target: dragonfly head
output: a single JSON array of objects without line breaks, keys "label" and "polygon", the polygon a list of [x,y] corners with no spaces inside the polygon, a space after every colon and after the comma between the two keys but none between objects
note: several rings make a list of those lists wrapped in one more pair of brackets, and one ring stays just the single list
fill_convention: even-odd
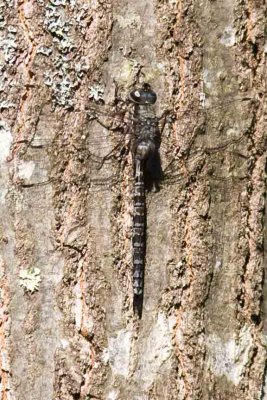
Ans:
[{"label": "dragonfly head", "polygon": [[147,83],[143,83],[143,84],[142,88],[136,88],[130,92],[129,96],[129,100],[133,103],[142,105],[153,104],[156,102],[157,98],[156,93],[152,90],[150,85]]}]

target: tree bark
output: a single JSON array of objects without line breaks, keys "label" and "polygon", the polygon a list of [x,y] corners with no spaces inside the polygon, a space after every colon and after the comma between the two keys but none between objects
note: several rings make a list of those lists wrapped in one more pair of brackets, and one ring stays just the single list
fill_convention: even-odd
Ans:
[{"label": "tree bark", "polygon": [[[266,160],[266,2],[257,0],[194,1],[60,0],[2,0],[0,4],[1,118],[0,130],[1,199],[1,325],[0,330],[1,400],[176,399],[183,400],[218,399],[267,399],[266,353],[267,316],[266,262],[265,170]],[[162,165],[181,178],[163,182],[159,193],[147,193],[147,241],[143,319],[134,318],[132,307],[131,265],[132,157],[114,152],[114,161],[102,164],[100,181],[112,183],[109,177],[115,175],[117,183],[90,190],[90,182],[94,177],[90,148],[97,149],[100,158],[113,148],[121,128],[117,127],[113,136],[94,119],[87,121],[85,109],[90,102],[105,103],[104,109],[115,109],[116,97],[126,98],[130,88],[144,80],[150,83],[158,95],[157,108],[158,115],[168,108],[174,117],[162,133]]]}]

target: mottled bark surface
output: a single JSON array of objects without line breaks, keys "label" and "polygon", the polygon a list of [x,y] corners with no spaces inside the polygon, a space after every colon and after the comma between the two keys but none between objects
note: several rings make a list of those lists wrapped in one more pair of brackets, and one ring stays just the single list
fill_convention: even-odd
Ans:
[{"label": "mottled bark surface", "polygon": [[[267,287],[263,277],[266,264],[265,170],[266,158],[266,5],[264,1],[242,0],[211,1],[75,0],[0,0],[1,122],[0,128],[1,302],[0,346],[1,396],[3,400],[180,399],[267,400],[266,350],[267,320]],[[124,124],[115,124],[113,135],[95,120],[88,121],[84,109],[99,97],[113,111],[117,95],[125,99],[132,85],[143,80],[150,82],[158,95],[158,116],[166,109],[173,110],[174,120],[164,128],[162,143],[162,164],[169,174],[158,193],[148,193],[147,251],[143,318],[138,322],[132,310],[131,263],[132,164],[131,156],[114,152],[113,160],[96,171],[91,151],[101,157],[109,152],[123,135]],[[22,274],[29,272],[29,283],[36,283],[36,290],[28,291]],[[97,179],[96,190],[90,190],[90,181]]]}]

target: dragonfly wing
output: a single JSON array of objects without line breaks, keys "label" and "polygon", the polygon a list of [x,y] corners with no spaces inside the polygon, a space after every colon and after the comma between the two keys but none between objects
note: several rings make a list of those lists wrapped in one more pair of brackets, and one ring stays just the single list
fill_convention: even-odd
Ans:
[{"label": "dragonfly wing", "polygon": [[[126,135],[117,136],[101,126],[96,121],[92,121],[91,123],[85,126],[81,133],[75,131],[68,136],[63,133],[56,135],[53,139],[46,137],[36,135],[29,140],[25,140],[15,143],[16,145],[21,144],[22,146],[20,153],[21,159],[16,162],[17,168],[16,167],[15,181],[23,187],[43,186],[52,183],[56,180],[77,185],[82,185],[86,184],[89,188],[103,188],[107,186],[115,185],[119,178],[119,172],[121,160],[126,152],[127,144],[125,141]],[[25,176],[21,171],[26,168],[27,164],[32,166],[33,172]],[[50,165],[50,169],[46,167]]]},{"label": "dragonfly wing", "polygon": [[[79,174],[75,172],[75,161],[71,167],[72,158],[84,158],[84,181],[91,187],[102,190],[106,187],[114,186],[120,180],[120,163],[127,152],[124,148],[129,148],[127,141],[130,135],[125,129],[126,124],[131,126],[133,119],[123,111],[116,112],[102,106],[96,106],[91,104],[89,109],[83,112],[87,113],[89,120],[69,133],[60,132],[52,138],[51,137],[34,135],[26,140],[15,141],[14,145],[21,145],[23,150],[21,154],[23,158],[17,165],[16,181],[25,186],[49,184],[55,179],[62,179],[67,182],[83,184],[83,180],[78,178]],[[165,183],[177,182],[188,179],[187,173],[194,174],[202,159],[210,159],[212,151],[225,151],[244,137],[249,124],[249,118],[242,119],[242,112],[248,112],[251,98],[247,96],[242,98],[232,98],[223,103],[216,103],[206,108],[184,109],[178,109],[175,116],[177,123],[170,120],[163,134],[160,151],[165,175]],[[22,174],[23,163],[33,162],[33,173],[29,179]],[[217,136],[212,142],[216,144],[212,148],[206,145],[207,138],[204,133],[213,130]],[[62,165],[61,172],[55,172],[60,159],[66,160],[66,165]],[[103,116],[105,121],[110,128],[106,128],[98,122]],[[47,165],[52,164],[51,171],[47,171]],[[88,178],[86,169],[91,170]]]},{"label": "dragonfly wing", "polygon": [[240,144],[245,140],[250,129],[251,123],[253,123],[253,115],[251,112],[251,97],[246,97],[241,99],[234,99],[206,110],[204,114],[199,112],[199,119],[192,115],[186,113],[171,126],[167,126],[161,141],[161,156],[163,165],[163,169],[170,179],[172,174],[175,180],[180,178],[176,176],[178,170],[180,175],[181,162],[185,165],[197,155],[203,153],[208,161],[217,157],[212,158],[212,154],[220,152],[224,154],[233,152],[235,149],[238,150]]}]

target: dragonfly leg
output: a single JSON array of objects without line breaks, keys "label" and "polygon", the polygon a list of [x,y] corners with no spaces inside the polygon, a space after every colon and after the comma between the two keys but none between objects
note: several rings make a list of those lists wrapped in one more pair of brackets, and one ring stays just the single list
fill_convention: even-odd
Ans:
[{"label": "dragonfly leg", "polygon": [[117,81],[113,77],[113,81],[115,88],[115,98],[116,104],[120,102],[120,103],[124,104],[128,104],[130,102],[127,100],[122,99],[122,97],[118,95],[119,90],[119,86]]},{"label": "dragonfly leg", "polygon": [[[110,123],[108,124],[101,119],[100,118],[97,114],[97,111],[93,111],[89,113],[91,115],[88,115],[90,119],[90,120],[94,120],[100,124],[101,126],[110,131],[116,131],[120,128],[119,127],[117,124],[115,127],[112,127],[113,122]],[[113,121],[115,120],[122,123],[124,122],[123,118],[117,119],[119,118],[114,118],[114,116],[112,115],[108,115],[108,113],[107,112],[106,118],[110,118]],[[103,114],[104,116],[104,113]]]},{"label": "dragonfly leg", "polygon": [[109,125],[104,122],[98,117],[95,114],[93,118],[93,119],[97,121],[101,126],[108,130],[113,131],[117,129],[118,128],[112,128],[112,126],[111,125],[113,124],[111,124]]},{"label": "dragonfly leg", "polygon": [[171,112],[170,110],[166,110],[158,117],[158,121],[161,121],[162,120],[161,124],[159,124],[159,126],[160,136],[161,136],[164,130],[167,120],[168,114],[169,116]]},{"label": "dragonfly leg", "polygon": [[115,151],[121,146],[124,140],[121,140],[110,152],[103,157],[100,164],[97,168],[99,170],[100,170],[105,162],[106,161],[112,157],[114,152]]},{"label": "dragonfly leg", "polygon": [[177,161],[177,157],[176,152],[175,153],[171,160],[166,167],[163,172],[165,174],[175,161],[176,159]]}]

